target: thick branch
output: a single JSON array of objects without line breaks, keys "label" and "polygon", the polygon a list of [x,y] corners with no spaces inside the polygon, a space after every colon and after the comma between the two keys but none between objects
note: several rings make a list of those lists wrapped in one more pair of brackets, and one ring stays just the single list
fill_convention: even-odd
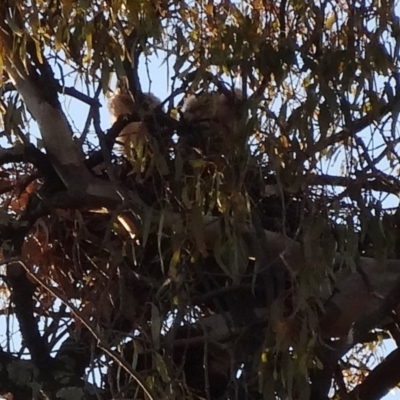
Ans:
[{"label": "thick branch", "polygon": [[[84,157],[81,149],[73,143],[72,134],[72,130],[63,111],[57,99],[56,93],[47,93],[52,88],[47,88],[44,77],[30,75],[19,57],[19,52],[12,46],[14,45],[12,35],[8,33],[7,26],[0,30],[0,39],[6,51],[6,56],[4,59],[4,68],[24,101],[29,111],[38,124],[46,150],[48,153],[51,161],[55,167],[61,178],[68,188],[72,178],[82,180],[88,180],[91,174],[83,166]],[[37,67],[41,70],[46,70],[45,64]],[[46,84],[51,85],[52,81]]]},{"label": "thick branch", "polygon": [[45,341],[40,334],[37,321],[34,315],[34,304],[33,295],[35,290],[34,286],[28,279],[24,270],[17,263],[11,262],[7,264],[7,281],[10,287],[11,295],[11,300],[15,306],[15,313],[18,320],[23,341],[29,350],[32,361],[41,374],[43,379],[48,380],[52,375],[50,374],[53,364]]},{"label": "thick branch", "polygon": [[45,382],[52,383],[53,379],[52,368],[52,360],[45,340],[40,334],[37,320],[34,315],[34,294],[35,288],[18,262],[12,261],[14,257],[20,255],[22,245],[31,225],[23,221],[15,221],[11,224],[5,224],[0,227],[0,242],[2,243],[5,260],[12,259],[6,263],[6,281],[10,289],[11,295],[11,300],[14,304],[14,310],[20,326],[20,330],[24,344],[26,345],[31,355],[32,362],[38,370]]},{"label": "thick branch", "polygon": [[[331,298],[328,290],[324,295],[327,301],[326,312],[322,321],[323,332],[328,337],[346,337],[354,323],[369,315],[380,307],[384,307],[384,312],[376,314],[375,324],[380,324],[386,312],[398,305],[397,297],[388,299],[388,305],[384,305],[383,301],[391,292],[395,292],[396,283],[400,277],[400,260],[392,260],[380,261],[365,257],[361,257],[358,263],[360,269],[370,282],[370,288],[366,285],[364,277],[356,271],[352,272],[348,269],[337,276],[336,285],[337,291]],[[265,258],[270,265],[278,264],[285,268],[289,268],[295,271],[299,271],[308,263],[304,255],[300,243],[288,238],[283,235],[268,231],[264,231],[268,245],[263,249]],[[214,244],[219,242],[222,235],[222,230],[218,219],[207,216],[204,220],[204,238],[207,249],[214,250]],[[252,258],[258,254],[253,241],[253,228],[249,225],[244,225],[241,232],[249,247],[249,254]],[[335,263],[339,267],[342,263],[342,256],[337,253]],[[370,325],[369,329],[375,327]]]},{"label": "thick branch", "polygon": [[400,301],[400,277],[398,277],[392,285],[390,290],[380,302],[374,310],[366,315],[355,325],[354,329],[357,334],[361,334],[369,331],[377,326],[399,305]]},{"label": "thick branch", "polygon": [[353,399],[362,400],[376,400],[380,399],[384,396],[394,387],[400,382],[400,349],[398,348],[386,357],[385,361],[381,363],[372,371],[370,373],[365,380],[352,391]]},{"label": "thick branch", "polygon": [[36,167],[41,174],[45,179],[50,181],[55,182],[59,181],[59,178],[52,165],[48,158],[48,156],[32,145],[18,145],[11,148],[6,149],[0,147],[0,165],[3,165],[7,163],[20,162],[26,162],[30,163]]}]

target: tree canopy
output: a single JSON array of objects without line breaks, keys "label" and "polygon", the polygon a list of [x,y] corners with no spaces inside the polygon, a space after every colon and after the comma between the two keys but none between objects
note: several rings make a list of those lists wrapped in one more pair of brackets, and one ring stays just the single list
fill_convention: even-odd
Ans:
[{"label": "tree canopy", "polygon": [[[379,399],[400,382],[400,348],[372,362],[383,340],[390,338],[399,346],[400,277],[399,144],[400,81],[399,66],[400,30],[399,3],[392,0],[248,0],[244,1],[120,0],[3,0],[0,5],[0,109],[1,113],[0,194],[1,295],[6,337],[0,348],[0,394],[11,399],[247,399]],[[148,93],[147,83],[162,73],[170,93],[159,101]],[[15,350],[9,318],[17,320],[22,345]],[[160,71],[147,64],[156,57],[164,62]],[[109,125],[105,109],[108,102],[115,119]],[[78,130],[76,120],[85,122]]]}]

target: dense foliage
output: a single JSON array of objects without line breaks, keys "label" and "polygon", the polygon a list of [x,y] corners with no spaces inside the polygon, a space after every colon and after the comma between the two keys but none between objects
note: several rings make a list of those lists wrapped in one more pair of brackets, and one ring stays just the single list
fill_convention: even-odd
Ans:
[{"label": "dense foliage", "polygon": [[[2,118],[0,239],[2,264],[1,287],[6,338],[0,350],[0,393],[16,400],[39,399],[313,399],[379,399],[400,382],[400,349],[372,362],[385,338],[400,342],[400,216],[398,206],[400,81],[399,68],[400,29],[399,4],[392,0],[250,0],[246,1],[118,0],[3,0],[0,5],[0,69],[2,73],[0,107]],[[153,74],[164,74],[170,89],[169,96],[150,106],[147,85]],[[110,127],[102,107],[114,91],[116,81],[125,101]],[[15,349],[9,320],[17,320],[22,345]],[[150,65],[147,76],[138,72],[157,56],[166,63],[159,71]],[[76,130],[78,116],[85,126]],[[111,110],[120,101],[114,95]]]}]

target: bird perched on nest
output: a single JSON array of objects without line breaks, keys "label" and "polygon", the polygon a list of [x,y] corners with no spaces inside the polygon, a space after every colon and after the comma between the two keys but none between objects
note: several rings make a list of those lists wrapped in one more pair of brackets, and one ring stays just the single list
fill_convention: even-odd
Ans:
[{"label": "bird perched on nest", "polygon": [[[236,102],[241,99],[241,90],[235,90],[230,96],[219,92],[203,92],[199,94],[190,95],[184,102],[182,109],[182,113],[184,128],[179,132],[184,144],[197,149],[204,154],[212,154],[227,136],[232,137],[240,122],[240,116]],[[122,115],[130,115],[135,117],[136,121],[129,124],[119,134],[117,140],[126,155],[129,148],[133,148],[139,139],[147,136],[148,128],[143,121],[154,113],[157,108],[161,106],[161,100],[151,93],[144,93],[142,103],[138,105],[129,89],[121,83],[109,101],[108,105],[112,124]]]},{"label": "bird perched on nest", "polygon": [[144,93],[141,106],[138,105],[129,89],[121,85],[116,90],[108,102],[108,106],[111,116],[111,122],[114,123],[119,117],[124,115],[129,116],[133,116],[138,121],[132,122],[122,129],[118,136],[117,140],[124,150],[125,149],[138,140],[140,136],[146,135],[147,131],[146,125],[144,124],[143,120],[154,113],[155,109],[161,105],[161,100],[151,93]]},{"label": "bird perched on nest", "polygon": [[242,96],[241,90],[235,90],[230,96],[219,92],[205,92],[189,96],[185,101],[182,108],[184,122],[189,128],[189,132],[186,138],[186,142],[192,147],[197,148],[204,154],[220,153],[222,150],[221,145],[227,141],[225,140],[233,137],[239,126],[241,118],[239,110],[238,103]]}]

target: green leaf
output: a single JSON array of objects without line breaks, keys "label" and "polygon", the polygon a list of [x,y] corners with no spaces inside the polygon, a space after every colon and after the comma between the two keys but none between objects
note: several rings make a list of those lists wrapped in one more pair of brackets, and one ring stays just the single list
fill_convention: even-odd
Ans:
[{"label": "green leaf", "polygon": [[151,314],[151,326],[152,338],[155,350],[158,350],[160,346],[160,336],[161,332],[162,322],[161,316],[158,308],[153,303],[151,306],[152,313]]},{"label": "green leaf", "polygon": [[34,373],[34,369],[33,365],[30,361],[22,360],[17,360],[10,363],[7,367],[8,374],[10,379],[18,384],[22,386],[29,385],[33,380]]},{"label": "green leaf", "polygon": [[325,139],[327,136],[331,121],[331,114],[330,109],[327,104],[326,102],[325,102],[320,105],[319,110],[318,120],[321,137],[321,139]]},{"label": "green leaf", "polygon": [[168,371],[167,366],[163,358],[159,353],[155,353],[155,358],[156,368],[160,375],[164,383],[169,383],[170,381],[170,379]]},{"label": "green leaf", "polygon": [[84,399],[84,393],[82,388],[74,387],[66,387],[68,388],[63,388],[59,390],[56,394],[56,397],[65,400],[79,400]]}]

